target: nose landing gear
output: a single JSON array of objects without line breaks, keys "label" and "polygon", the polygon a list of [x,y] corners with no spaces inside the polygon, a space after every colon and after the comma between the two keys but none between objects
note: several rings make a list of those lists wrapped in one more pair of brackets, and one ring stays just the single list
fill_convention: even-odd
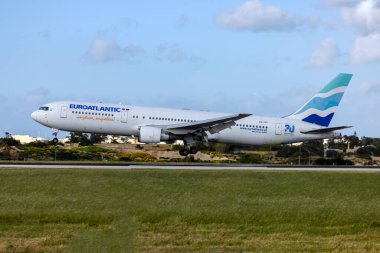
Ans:
[{"label": "nose landing gear", "polygon": [[57,137],[58,133],[58,129],[52,129],[52,134],[54,137],[52,140],[52,144],[54,145],[58,144],[59,141]]}]

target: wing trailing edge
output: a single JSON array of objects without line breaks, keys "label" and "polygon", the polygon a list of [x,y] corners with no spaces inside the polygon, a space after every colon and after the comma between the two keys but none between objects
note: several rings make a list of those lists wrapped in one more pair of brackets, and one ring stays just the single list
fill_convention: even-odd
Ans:
[{"label": "wing trailing edge", "polygon": [[188,123],[177,124],[163,125],[151,125],[153,126],[162,128],[165,132],[174,134],[181,135],[192,133],[199,131],[208,131],[211,133],[216,133],[221,131],[224,129],[229,128],[235,124],[235,121],[252,115],[250,114],[243,113],[239,114],[230,115],[214,118],[204,120]]}]

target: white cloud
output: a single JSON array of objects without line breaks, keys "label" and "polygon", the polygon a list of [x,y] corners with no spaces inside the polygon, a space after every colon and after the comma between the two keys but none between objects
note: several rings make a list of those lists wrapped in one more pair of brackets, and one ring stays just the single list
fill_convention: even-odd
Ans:
[{"label": "white cloud", "polygon": [[300,26],[307,27],[311,29],[315,29],[316,28],[323,23],[320,17],[318,16],[314,16],[308,15],[310,16],[305,16],[298,19],[300,19],[299,22]]},{"label": "white cloud", "polygon": [[257,31],[281,31],[294,29],[296,26],[296,21],[294,16],[282,9],[276,6],[266,5],[260,0],[249,0],[232,10],[222,12],[218,15],[217,19],[217,23],[222,27],[230,29],[244,30]]},{"label": "white cloud", "polygon": [[189,18],[187,16],[183,15],[178,19],[177,23],[177,27],[182,28],[183,28],[188,25],[189,21]]},{"label": "white cloud", "polygon": [[362,34],[366,34],[378,31],[380,31],[380,0],[366,0],[361,2],[357,5],[353,7],[345,8],[342,9],[342,16],[346,24],[355,28]]},{"label": "white cloud", "polygon": [[369,82],[364,82],[360,87],[360,89],[361,93],[367,96],[368,95],[375,94],[380,92],[380,83],[375,81],[367,81]]},{"label": "white cloud", "polygon": [[156,60],[160,61],[165,60],[166,60],[172,63],[177,62],[182,62],[187,60],[188,58],[185,52],[174,45],[170,45],[166,43],[162,43],[157,46],[157,51]]},{"label": "white cloud", "polygon": [[363,36],[358,36],[355,40],[354,47],[352,51],[351,52],[351,59],[352,63],[356,64],[360,64],[370,62],[376,61],[380,60],[380,33],[371,33],[371,34]]},{"label": "white cloud", "polygon": [[141,46],[133,44],[130,44],[124,48],[124,52],[128,58],[128,59],[132,60],[136,60],[140,57],[144,56],[146,53],[145,49]]},{"label": "white cloud", "polygon": [[324,6],[329,7],[346,7],[355,5],[363,0],[325,0],[323,3]]},{"label": "white cloud", "polygon": [[115,40],[109,38],[103,37],[97,37],[92,43],[88,51],[85,55],[87,59],[94,63],[102,63],[111,61],[122,58],[123,52],[123,51]]},{"label": "white cloud", "polygon": [[123,48],[118,44],[116,40],[110,38],[98,36],[92,43],[88,51],[84,54],[84,59],[89,61],[93,63],[104,63],[117,60],[125,60],[130,63],[137,62],[142,57],[146,54],[145,49],[141,46],[133,44],[130,44]]},{"label": "white cloud", "polygon": [[322,41],[320,45],[316,48],[311,57],[309,61],[309,65],[310,67],[321,68],[328,67],[333,65],[335,59],[339,56],[340,52],[339,48],[335,40],[331,39],[332,38],[327,38]]},{"label": "white cloud", "polygon": [[207,61],[206,59],[201,57],[193,56],[194,57],[190,57],[190,62],[191,62],[196,65],[203,64],[207,62]]},{"label": "white cloud", "polygon": [[348,0],[325,0],[325,5],[336,6],[341,7],[342,18],[347,25],[357,31],[357,34],[352,48],[350,52],[350,61],[354,64],[364,64],[369,62],[380,61],[380,0],[364,0],[360,1]]},{"label": "white cloud", "polygon": [[50,94],[51,93],[49,89],[43,88],[39,88],[32,90],[27,93],[26,96],[26,101],[29,103],[40,103],[45,101]]}]

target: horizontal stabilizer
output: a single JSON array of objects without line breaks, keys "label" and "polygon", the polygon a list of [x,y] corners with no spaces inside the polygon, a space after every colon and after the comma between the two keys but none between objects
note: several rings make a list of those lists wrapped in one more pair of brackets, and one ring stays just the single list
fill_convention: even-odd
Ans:
[{"label": "horizontal stabilizer", "polygon": [[351,126],[338,126],[340,127],[335,127],[323,128],[314,130],[306,131],[302,132],[301,130],[301,133],[306,134],[320,134],[327,133],[335,131],[344,129],[353,127]]}]

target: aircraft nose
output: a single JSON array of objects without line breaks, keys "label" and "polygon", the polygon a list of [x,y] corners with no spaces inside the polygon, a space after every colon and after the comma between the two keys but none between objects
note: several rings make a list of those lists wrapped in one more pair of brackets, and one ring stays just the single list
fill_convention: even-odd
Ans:
[{"label": "aircraft nose", "polygon": [[38,113],[39,112],[35,111],[31,114],[32,119],[36,121],[38,121]]}]

